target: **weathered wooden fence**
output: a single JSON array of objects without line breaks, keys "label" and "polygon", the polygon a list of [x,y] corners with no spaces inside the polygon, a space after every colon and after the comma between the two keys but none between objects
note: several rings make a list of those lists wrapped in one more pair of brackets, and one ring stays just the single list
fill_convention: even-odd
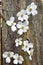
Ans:
[{"label": "weathered wooden fence", "polygon": [[[43,65],[43,0],[2,0],[2,13],[0,17],[0,21],[2,21],[2,28],[1,25],[0,25],[0,45],[2,46],[0,48],[1,48],[1,56],[4,51],[8,51],[10,50],[14,52],[16,52],[20,54],[23,55],[24,58],[25,58],[25,60],[24,63],[22,65]],[[5,21],[8,20],[10,18],[10,16],[12,16],[12,15],[15,17],[16,17],[16,14],[20,10],[24,8],[30,3],[34,1],[37,5],[38,6],[38,14],[36,16],[34,16],[32,20],[30,20],[30,30],[27,32],[27,34],[24,35],[25,38],[27,36],[28,39],[32,42],[34,43],[34,54],[33,54],[33,60],[31,61],[27,57],[26,54],[24,55],[24,52],[22,51],[18,48],[15,47],[15,44],[14,41],[17,36],[16,31],[15,33],[10,30],[10,28],[7,29],[6,25],[5,25]],[[13,63],[12,62],[10,64],[7,64],[5,63],[4,59],[1,58],[1,62],[0,63],[1,63],[1,65],[13,65]],[[1,18],[3,19],[1,20]],[[1,23],[0,24],[1,24]]]}]

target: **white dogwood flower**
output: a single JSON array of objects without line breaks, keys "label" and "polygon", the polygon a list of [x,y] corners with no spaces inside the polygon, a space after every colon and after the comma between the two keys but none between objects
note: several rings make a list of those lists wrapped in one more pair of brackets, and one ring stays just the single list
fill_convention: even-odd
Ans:
[{"label": "white dogwood flower", "polygon": [[28,21],[23,21],[25,22],[18,22],[17,27],[19,29],[17,33],[20,35],[22,35],[25,31],[26,33],[28,29],[29,31],[29,25],[28,27],[29,23]]},{"label": "white dogwood flower", "polygon": [[26,39],[23,43],[23,45],[22,50],[27,51],[29,48],[29,43]]},{"label": "white dogwood flower", "polygon": [[11,58],[12,58],[14,53],[12,52],[4,52],[3,54],[3,58],[6,58],[6,63],[10,63],[11,61],[10,57]]},{"label": "white dogwood flower", "polygon": [[31,42],[30,44],[28,40],[25,40],[23,43],[22,51],[23,50],[25,51],[30,55],[29,53],[31,48],[32,49],[33,48],[33,44]]},{"label": "white dogwood flower", "polygon": [[32,50],[28,50],[27,52],[29,55],[29,59],[32,60],[32,57],[34,49],[30,49]]},{"label": "white dogwood flower", "polygon": [[15,18],[14,17],[10,17],[10,20],[6,21],[6,24],[11,27],[12,32],[13,31],[16,31],[17,30],[16,25],[15,21],[14,23]]},{"label": "white dogwood flower", "polygon": [[29,59],[30,60],[32,60],[32,56],[30,54]]},{"label": "white dogwood flower", "polygon": [[15,42],[17,47],[20,45],[22,45],[22,38],[18,38],[20,39],[16,39]]},{"label": "white dogwood flower", "polygon": [[26,13],[27,11],[27,15],[28,15],[32,14],[33,16],[37,14],[38,13],[36,9],[37,9],[37,7],[33,1],[28,7],[27,5]]},{"label": "white dogwood flower", "polygon": [[33,51],[34,51],[33,47],[33,43],[29,43],[29,50],[28,48],[27,52],[29,55],[29,59],[32,60]]},{"label": "white dogwood flower", "polygon": [[27,13],[26,12],[23,8],[21,11],[17,13],[18,20],[24,21],[22,20],[28,20],[29,16],[25,14]]},{"label": "white dogwood flower", "polygon": [[14,60],[13,63],[15,64],[19,64],[17,63],[22,64],[24,60],[22,56],[18,54],[14,54],[16,55],[13,55]]}]

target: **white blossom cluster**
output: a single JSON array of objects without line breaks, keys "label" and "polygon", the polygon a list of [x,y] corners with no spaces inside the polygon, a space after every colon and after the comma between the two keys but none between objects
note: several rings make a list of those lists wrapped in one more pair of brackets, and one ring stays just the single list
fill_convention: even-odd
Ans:
[{"label": "white blossom cluster", "polygon": [[22,38],[20,38],[18,39],[15,40],[16,45],[15,43],[16,47],[22,46],[21,47],[21,48],[23,51],[28,53],[29,55],[29,59],[32,60],[33,51],[34,51],[33,47],[33,43],[29,42],[28,40],[22,41]]},{"label": "white blossom cluster", "polygon": [[15,55],[14,52],[8,51],[10,52],[4,52],[3,54],[3,58],[7,59],[6,60],[5,59],[6,63],[10,63],[11,61],[11,57],[13,60],[14,65],[15,64],[19,64],[17,63],[22,64],[24,60],[22,56],[16,53]]},{"label": "white blossom cluster", "polygon": [[28,20],[30,15],[32,14],[34,17],[37,13],[37,7],[33,1],[29,6],[28,5],[26,9],[27,10],[23,9],[19,12],[16,14],[18,18],[18,23],[15,23],[15,19],[12,15],[10,18],[10,20],[6,21],[6,24],[12,28],[10,29],[14,32],[18,30],[17,34],[18,33],[20,35],[21,35],[26,32],[27,32],[28,29],[29,31],[29,21]]},{"label": "white blossom cluster", "polygon": [[10,20],[6,21],[6,24],[12,28],[10,29],[14,32],[17,31],[18,28],[18,32],[16,32],[20,35],[22,35],[25,31],[26,33],[29,28],[28,24],[29,26],[29,21],[27,20],[23,22],[21,21],[20,20],[17,24],[13,21],[16,19],[12,16],[11,18],[10,16]]},{"label": "white blossom cluster", "polygon": [[[10,27],[13,32],[17,31],[17,34],[19,34],[19,36],[21,36],[21,35],[29,30],[29,21],[30,15],[34,16],[38,13],[37,10],[37,4],[36,6],[34,2],[33,2],[29,5],[28,5],[26,9],[23,9],[16,14],[17,18],[18,18],[18,22],[16,23],[15,24],[15,20],[16,22],[15,17],[11,16],[10,19],[11,20],[6,21],[6,24]],[[21,46],[21,48],[23,51],[28,53],[30,61],[31,60],[32,60],[33,51],[34,51],[33,47],[33,43],[32,43],[27,40],[25,40],[23,41],[21,37],[20,38],[16,37],[18,38],[15,40],[15,46],[17,47]],[[3,58],[6,58],[6,63],[10,63],[11,62],[11,58],[15,59],[14,60],[13,63],[15,64],[19,64],[17,63],[22,64],[24,60],[22,56],[18,54],[14,54],[14,52],[9,52],[11,51],[7,52],[4,52],[3,54]]]}]

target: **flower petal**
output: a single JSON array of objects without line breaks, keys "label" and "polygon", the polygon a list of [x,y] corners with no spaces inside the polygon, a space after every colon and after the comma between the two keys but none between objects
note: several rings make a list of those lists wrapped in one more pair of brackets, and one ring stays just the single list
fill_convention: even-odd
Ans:
[{"label": "flower petal", "polygon": [[22,22],[18,22],[17,27],[17,28],[21,28]]},{"label": "flower petal", "polygon": [[19,15],[18,20],[19,20],[23,21],[23,17],[20,17]]},{"label": "flower petal", "polygon": [[17,30],[16,26],[12,26],[11,29],[13,32]]},{"label": "flower petal", "polygon": [[28,20],[22,23],[26,26],[29,25],[29,21]]},{"label": "flower petal", "polygon": [[15,19],[12,15],[10,18],[10,21],[13,21],[13,23]]},{"label": "flower petal", "polygon": [[36,6],[34,2],[32,2],[31,5],[34,10],[37,9],[37,4]]},{"label": "flower petal", "polygon": [[21,13],[25,14],[26,13],[24,9],[23,10],[22,8]]},{"label": "flower petal", "polygon": [[30,60],[32,60],[31,54],[29,57]]},{"label": "flower petal", "polygon": [[18,11],[17,16],[20,16],[21,13],[19,12]]},{"label": "flower petal", "polygon": [[38,13],[37,10],[33,10],[35,11],[32,11],[32,15],[34,16]]},{"label": "flower petal", "polygon": [[19,64],[22,64],[23,63],[20,59],[19,62]]},{"label": "flower petal", "polygon": [[10,63],[11,61],[9,57],[6,58],[6,63]]},{"label": "flower petal", "polygon": [[14,64],[18,64],[18,60],[14,60],[13,62]]},{"label": "flower petal", "polygon": [[27,52],[30,56],[30,50],[27,50]]},{"label": "flower petal", "polygon": [[33,43],[29,43],[29,48],[33,48]]},{"label": "flower petal", "polygon": [[29,26],[26,26],[25,29],[28,30],[29,30]]},{"label": "flower petal", "polygon": [[19,45],[22,45],[22,41],[21,42],[20,40]]},{"label": "flower petal", "polygon": [[23,57],[21,55],[19,56],[21,61],[24,61]]},{"label": "flower petal", "polygon": [[23,51],[27,51],[24,45],[22,48]]},{"label": "flower petal", "polygon": [[6,21],[6,24],[9,26],[11,26],[12,23],[14,23],[10,21]]},{"label": "flower petal", "polygon": [[24,15],[23,18],[24,20],[28,20],[29,16],[28,15]]},{"label": "flower petal", "polygon": [[7,52],[4,52],[3,54],[3,58],[6,58],[7,56]]},{"label": "flower petal", "polygon": [[27,50],[27,53],[32,56],[33,54],[34,49],[30,49],[32,50]]},{"label": "flower petal", "polygon": [[8,52],[10,53],[10,57],[13,57],[14,53],[15,52]]},{"label": "flower petal", "polygon": [[20,31],[19,29],[17,33],[21,35],[23,34],[23,30],[21,28]]},{"label": "flower petal", "polygon": [[18,45],[20,44],[16,43],[16,47],[20,46]]},{"label": "flower petal", "polygon": [[24,27],[23,32],[27,32],[27,31]]},{"label": "flower petal", "polygon": [[23,43],[24,45],[28,45],[28,41],[26,39]]},{"label": "flower petal", "polygon": [[22,39],[20,36],[19,40],[21,41]]},{"label": "flower petal", "polygon": [[27,15],[30,15],[31,13],[27,7],[26,11]]},{"label": "flower petal", "polygon": [[17,59],[19,55],[17,54],[16,54],[12,56],[14,57],[12,58]]}]

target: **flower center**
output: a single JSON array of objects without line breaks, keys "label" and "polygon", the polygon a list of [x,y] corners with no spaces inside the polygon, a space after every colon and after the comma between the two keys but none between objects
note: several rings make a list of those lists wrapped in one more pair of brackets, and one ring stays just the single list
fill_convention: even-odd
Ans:
[{"label": "flower center", "polygon": [[32,8],[29,9],[31,13],[32,9]]},{"label": "flower center", "polygon": [[28,47],[26,44],[26,49]]},{"label": "flower center", "polygon": [[23,26],[22,24],[21,29],[24,29],[24,25]]},{"label": "flower center", "polygon": [[18,60],[20,60],[19,56],[17,59]]},{"label": "flower center", "polygon": [[21,17],[23,17],[23,14],[21,14]]},{"label": "flower center", "polygon": [[15,24],[13,23],[10,25],[13,26]]},{"label": "flower center", "polygon": [[18,42],[19,44],[19,39]]},{"label": "flower center", "polygon": [[10,54],[8,52],[7,57],[10,57]]}]

